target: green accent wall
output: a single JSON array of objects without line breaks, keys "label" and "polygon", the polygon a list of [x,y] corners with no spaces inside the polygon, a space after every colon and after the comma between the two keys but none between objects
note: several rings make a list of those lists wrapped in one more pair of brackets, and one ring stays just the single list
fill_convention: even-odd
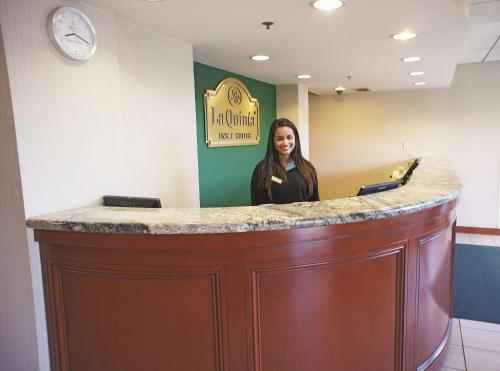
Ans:
[{"label": "green accent wall", "polygon": [[[194,62],[195,97],[196,103],[197,142],[198,156],[200,201],[200,207],[239,206],[250,205],[250,183],[253,170],[258,161],[264,157],[269,129],[272,122],[276,117],[276,86],[199,63]],[[204,91],[209,90],[214,90],[221,81],[229,77],[235,77],[245,84],[253,97],[257,98],[259,102],[261,139],[259,145],[249,146],[223,147],[209,148],[205,142],[204,109]]]}]

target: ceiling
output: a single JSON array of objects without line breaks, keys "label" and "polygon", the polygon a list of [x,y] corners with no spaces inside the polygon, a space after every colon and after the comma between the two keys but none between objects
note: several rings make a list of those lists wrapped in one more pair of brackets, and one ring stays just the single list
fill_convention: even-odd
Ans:
[{"label": "ceiling", "polygon": [[[305,84],[313,94],[332,94],[332,88],[339,85],[346,86],[351,93],[355,88],[368,88],[373,91],[421,89],[412,83],[421,80],[428,82],[423,88],[434,88],[450,86],[462,48],[467,28],[467,0],[346,0],[346,5],[334,11],[324,12],[314,9],[310,0],[205,0],[148,2],[140,0],[85,0],[90,4],[110,11],[131,22],[162,33],[170,37],[193,45],[194,59],[203,63],[274,84]],[[408,29],[418,34],[415,39],[404,41],[392,40],[391,35]],[[253,62],[249,57],[256,54],[267,54],[272,58],[265,62]],[[401,58],[414,55],[422,57],[421,61],[413,63],[402,63]],[[413,71],[425,71],[424,77],[412,77],[407,74]],[[260,24],[264,21],[272,21],[276,24],[267,30]],[[297,80],[297,74],[310,74],[313,78],[306,80]],[[349,82],[346,76],[352,76]]]},{"label": "ceiling", "polygon": [[460,56],[459,63],[471,63],[495,61],[500,61],[500,0],[469,0],[469,24],[462,52]]}]

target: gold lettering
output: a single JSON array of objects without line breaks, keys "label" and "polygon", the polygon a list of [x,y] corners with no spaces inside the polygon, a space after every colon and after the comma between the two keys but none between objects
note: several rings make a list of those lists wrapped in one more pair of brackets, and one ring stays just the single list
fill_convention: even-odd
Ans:
[{"label": "gold lettering", "polygon": [[226,121],[226,125],[230,128],[232,128],[232,113],[231,109],[228,108],[226,111],[226,116],[225,114]]}]

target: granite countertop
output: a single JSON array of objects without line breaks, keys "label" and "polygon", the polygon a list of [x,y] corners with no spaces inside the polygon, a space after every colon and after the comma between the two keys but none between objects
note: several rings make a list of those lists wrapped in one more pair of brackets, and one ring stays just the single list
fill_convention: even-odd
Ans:
[{"label": "granite countertop", "polygon": [[150,209],[109,207],[99,206],[75,209],[31,218],[26,221],[29,228],[46,230],[130,234],[182,234],[239,232],[277,230],[313,227],[347,223],[409,214],[443,204],[458,197],[462,187],[461,182],[447,160],[442,158],[424,158],[413,174],[409,183],[397,189],[371,195],[314,202],[306,202],[282,205],[268,205],[237,207],[205,208],[172,208]]}]

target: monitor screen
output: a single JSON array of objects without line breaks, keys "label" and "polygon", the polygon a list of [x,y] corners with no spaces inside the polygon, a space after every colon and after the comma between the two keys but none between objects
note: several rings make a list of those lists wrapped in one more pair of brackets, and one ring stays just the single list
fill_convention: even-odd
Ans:
[{"label": "monitor screen", "polygon": [[376,193],[388,190],[397,188],[400,184],[400,183],[399,179],[398,181],[392,181],[381,183],[369,185],[362,186],[359,190],[357,196],[367,195],[369,194]]},{"label": "monitor screen", "polygon": [[126,196],[122,196],[105,195],[103,198],[104,206],[123,207],[153,208],[161,208],[161,202],[159,198],[134,197]]},{"label": "monitor screen", "polygon": [[403,185],[407,184],[413,172],[419,164],[421,159],[420,158],[416,158],[418,159],[415,159],[399,182],[401,182],[401,185]]}]

